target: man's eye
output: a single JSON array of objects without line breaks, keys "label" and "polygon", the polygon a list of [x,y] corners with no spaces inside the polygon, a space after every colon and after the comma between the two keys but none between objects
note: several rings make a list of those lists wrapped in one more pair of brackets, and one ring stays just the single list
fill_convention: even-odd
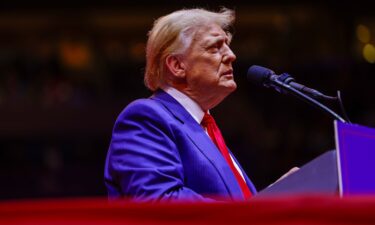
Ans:
[{"label": "man's eye", "polygon": [[214,50],[218,50],[222,47],[221,46],[218,42],[217,44],[215,44],[209,47],[209,49]]},{"label": "man's eye", "polygon": [[209,46],[209,49],[214,49],[219,47],[215,44],[216,45],[213,45]]}]

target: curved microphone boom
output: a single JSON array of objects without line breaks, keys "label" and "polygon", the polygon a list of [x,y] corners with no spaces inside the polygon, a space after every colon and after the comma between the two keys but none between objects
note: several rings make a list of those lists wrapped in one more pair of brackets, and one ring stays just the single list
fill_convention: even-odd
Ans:
[{"label": "curved microphone boom", "polygon": [[283,93],[288,93],[293,95],[320,109],[326,113],[327,113],[336,119],[342,122],[346,122],[345,120],[326,106],[314,99],[314,98],[320,98],[333,100],[335,97],[326,96],[323,94],[313,89],[305,87],[306,86],[294,82],[294,80],[290,75],[285,73],[280,75],[276,75],[273,71],[267,68],[261,66],[253,65],[248,70],[247,75],[247,79],[255,84],[267,87],[271,87],[275,88],[278,92]]}]

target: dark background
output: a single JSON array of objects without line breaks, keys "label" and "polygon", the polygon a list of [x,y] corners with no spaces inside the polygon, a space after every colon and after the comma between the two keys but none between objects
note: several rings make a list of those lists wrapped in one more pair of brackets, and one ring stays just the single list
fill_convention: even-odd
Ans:
[{"label": "dark background", "polygon": [[[300,166],[326,151],[335,148],[333,122],[331,118],[303,102],[290,96],[282,95],[270,89],[261,88],[247,82],[245,77],[248,66],[258,64],[271,68],[277,73],[288,72],[299,82],[322,91],[329,95],[336,95],[336,90],[341,90],[347,112],[354,123],[375,127],[374,83],[375,59],[375,18],[372,5],[367,2],[353,1],[348,2],[266,1],[133,1],[99,1],[70,1],[47,3],[40,1],[25,2],[19,1],[0,3],[0,199],[45,198],[83,196],[105,196],[106,192],[103,180],[104,163],[114,121],[124,106],[136,98],[147,97],[151,94],[143,85],[144,51],[147,33],[155,19],[176,9],[198,7],[216,10],[222,5],[236,10],[237,17],[232,48],[238,57],[234,65],[238,90],[212,111],[229,145],[258,189],[262,189],[293,167]],[[329,106],[340,112],[337,104],[327,102]],[[367,61],[361,53],[367,44]]]}]

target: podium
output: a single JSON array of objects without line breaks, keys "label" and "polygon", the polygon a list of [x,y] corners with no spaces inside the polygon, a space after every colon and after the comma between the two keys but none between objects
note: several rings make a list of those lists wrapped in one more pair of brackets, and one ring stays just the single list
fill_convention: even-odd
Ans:
[{"label": "podium", "polygon": [[375,195],[375,129],[362,126],[344,123],[338,121],[334,121],[335,130],[336,150],[327,151],[313,160],[301,167],[299,170],[285,178],[271,185],[258,193],[257,197],[267,196],[305,194],[334,195],[338,195],[343,196],[360,194],[361,195]]},{"label": "podium", "polygon": [[337,195],[339,192],[338,171],[337,166],[337,155],[336,150],[332,150],[324,153],[308,163],[303,166],[297,171],[283,179],[273,184],[261,191],[256,195],[259,197],[264,196],[285,194],[289,195],[296,194],[318,194]]}]

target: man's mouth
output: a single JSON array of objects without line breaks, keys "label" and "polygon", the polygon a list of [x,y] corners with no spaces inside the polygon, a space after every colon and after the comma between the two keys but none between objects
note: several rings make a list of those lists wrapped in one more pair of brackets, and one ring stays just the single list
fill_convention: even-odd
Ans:
[{"label": "man's mouth", "polygon": [[229,70],[228,70],[223,73],[222,72],[222,76],[229,75],[233,75],[233,70],[231,69]]}]

